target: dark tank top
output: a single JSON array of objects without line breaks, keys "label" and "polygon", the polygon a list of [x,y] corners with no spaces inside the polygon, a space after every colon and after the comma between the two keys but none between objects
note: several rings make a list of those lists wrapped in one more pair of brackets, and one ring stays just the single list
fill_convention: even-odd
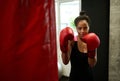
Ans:
[{"label": "dark tank top", "polygon": [[89,67],[87,53],[86,54],[79,51],[78,49],[77,42],[75,42],[73,47],[72,48],[70,59],[71,65],[71,70],[70,74],[69,81],[93,81],[92,69]]}]

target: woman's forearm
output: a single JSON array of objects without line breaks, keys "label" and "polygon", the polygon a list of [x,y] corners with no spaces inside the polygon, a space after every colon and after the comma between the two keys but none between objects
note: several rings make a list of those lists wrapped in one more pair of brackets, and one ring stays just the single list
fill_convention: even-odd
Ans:
[{"label": "woman's forearm", "polygon": [[88,63],[90,67],[94,67],[96,65],[97,61],[97,59],[95,58],[89,58],[88,56]]},{"label": "woman's forearm", "polygon": [[95,52],[95,57],[93,58],[89,58],[88,56],[88,62],[90,67],[94,67],[96,65],[97,61],[97,48]]},{"label": "woman's forearm", "polygon": [[69,58],[67,53],[62,53],[62,60],[65,65],[67,65],[69,62]]},{"label": "woman's forearm", "polygon": [[67,65],[69,62],[71,53],[73,41],[68,40],[68,49],[67,53],[62,52],[62,60],[65,65]]}]

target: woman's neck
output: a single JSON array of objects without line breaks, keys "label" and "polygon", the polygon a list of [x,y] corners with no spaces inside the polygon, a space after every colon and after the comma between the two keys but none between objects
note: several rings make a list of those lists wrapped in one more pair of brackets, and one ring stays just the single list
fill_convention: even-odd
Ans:
[{"label": "woman's neck", "polygon": [[85,43],[78,37],[78,43],[77,41],[78,48],[80,52],[87,53],[87,44]]}]

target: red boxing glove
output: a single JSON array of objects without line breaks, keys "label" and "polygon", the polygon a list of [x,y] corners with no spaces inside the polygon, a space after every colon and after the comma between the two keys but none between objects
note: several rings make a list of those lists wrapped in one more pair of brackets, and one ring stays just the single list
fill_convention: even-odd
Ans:
[{"label": "red boxing glove", "polygon": [[96,54],[94,49],[93,51],[88,51],[88,57],[90,58],[94,58]]},{"label": "red boxing glove", "polygon": [[88,53],[88,57],[93,58],[95,57],[95,49],[99,47],[100,43],[100,40],[98,36],[94,33],[89,33],[85,35],[82,39],[82,42],[83,40],[86,44],[87,42]]},{"label": "red boxing glove", "polygon": [[73,30],[69,27],[65,27],[67,28],[62,29],[60,33],[60,48],[62,52],[67,53],[68,49],[68,40],[73,40],[74,39],[74,35]]}]

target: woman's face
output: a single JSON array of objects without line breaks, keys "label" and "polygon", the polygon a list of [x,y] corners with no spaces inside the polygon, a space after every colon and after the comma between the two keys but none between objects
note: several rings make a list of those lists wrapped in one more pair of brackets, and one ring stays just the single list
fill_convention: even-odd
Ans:
[{"label": "woman's face", "polygon": [[89,32],[89,26],[87,21],[86,20],[83,20],[79,21],[76,28],[78,33],[79,38],[81,38]]}]

